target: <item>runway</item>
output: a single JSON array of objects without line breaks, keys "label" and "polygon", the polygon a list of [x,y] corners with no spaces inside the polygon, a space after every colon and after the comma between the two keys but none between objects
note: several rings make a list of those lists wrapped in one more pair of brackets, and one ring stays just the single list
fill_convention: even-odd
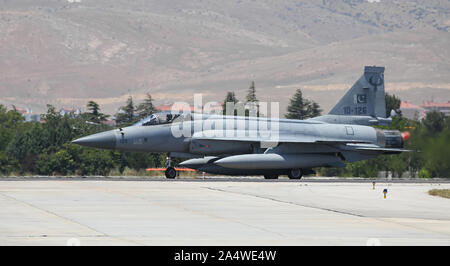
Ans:
[{"label": "runway", "polygon": [[[65,245],[69,244],[92,245],[368,245],[450,245],[450,199],[427,195],[428,190],[438,188],[450,188],[449,182],[378,182],[374,191],[371,183],[361,180],[337,180],[318,179],[293,182],[283,180],[266,182],[259,179],[239,179],[185,180],[168,181],[161,179],[113,179],[92,178],[84,179],[42,178],[35,181],[17,178],[6,179],[2,178],[0,182],[0,245]],[[383,198],[383,189],[388,189],[387,198]]]}]

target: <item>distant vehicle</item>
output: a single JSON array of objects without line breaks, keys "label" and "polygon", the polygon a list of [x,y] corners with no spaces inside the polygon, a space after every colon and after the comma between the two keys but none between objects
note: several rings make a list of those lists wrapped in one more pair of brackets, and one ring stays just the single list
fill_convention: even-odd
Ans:
[{"label": "distant vehicle", "polygon": [[[397,154],[405,151],[402,146],[410,134],[392,130],[382,130],[370,126],[377,125],[390,125],[392,117],[386,118],[384,79],[384,67],[365,67],[363,75],[327,115],[305,120],[275,119],[256,117],[210,115],[170,112],[156,113],[132,126],[108,131],[77,139],[73,143],[94,148],[149,152],[162,152],[169,153],[170,157],[191,158],[179,164],[184,167],[208,173],[227,175],[262,175],[267,179],[276,179],[280,175],[287,175],[292,179],[299,179],[305,174],[312,174],[315,167],[345,167],[345,162],[353,162],[369,159],[384,154]],[[175,178],[177,173],[169,161],[165,174],[167,178]],[[187,132],[190,134],[177,136],[173,133],[174,128]],[[392,111],[391,116],[396,114]]]}]

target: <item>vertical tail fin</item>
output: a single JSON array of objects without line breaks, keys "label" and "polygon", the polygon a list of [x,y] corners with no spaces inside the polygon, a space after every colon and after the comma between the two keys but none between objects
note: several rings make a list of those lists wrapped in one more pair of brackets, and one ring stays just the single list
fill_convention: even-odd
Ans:
[{"label": "vertical tail fin", "polygon": [[384,83],[384,67],[366,66],[363,75],[343,97],[333,109],[328,114],[335,115],[362,116],[371,116],[377,118],[386,118],[385,90]]}]

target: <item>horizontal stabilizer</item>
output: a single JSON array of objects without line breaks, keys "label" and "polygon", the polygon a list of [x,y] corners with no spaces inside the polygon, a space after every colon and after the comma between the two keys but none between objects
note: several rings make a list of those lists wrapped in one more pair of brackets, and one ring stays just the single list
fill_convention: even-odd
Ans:
[{"label": "horizontal stabilizer", "polygon": [[387,152],[392,152],[396,153],[407,152],[412,152],[412,150],[399,149],[395,148],[386,148],[378,147],[380,148],[372,147],[359,147],[355,149],[361,151],[370,151]]}]

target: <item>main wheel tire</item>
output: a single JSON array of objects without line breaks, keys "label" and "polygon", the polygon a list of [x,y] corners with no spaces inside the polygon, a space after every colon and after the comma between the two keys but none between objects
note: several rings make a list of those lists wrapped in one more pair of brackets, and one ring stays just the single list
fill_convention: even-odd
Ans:
[{"label": "main wheel tire", "polygon": [[166,178],[170,179],[174,179],[176,177],[177,173],[175,169],[176,168],[170,167],[168,167],[165,172],[165,174]]},{"label": "main wheel tire", "polygon": [[267,179],[278,179],[279,176],[274,174],[275,175],[264,175],[264,178]]},{"label": "main wheel tire", "polygon": [[288,177],[291,179],[301,179],[303,174],[301,169],[291,169],[288,173]]}]

